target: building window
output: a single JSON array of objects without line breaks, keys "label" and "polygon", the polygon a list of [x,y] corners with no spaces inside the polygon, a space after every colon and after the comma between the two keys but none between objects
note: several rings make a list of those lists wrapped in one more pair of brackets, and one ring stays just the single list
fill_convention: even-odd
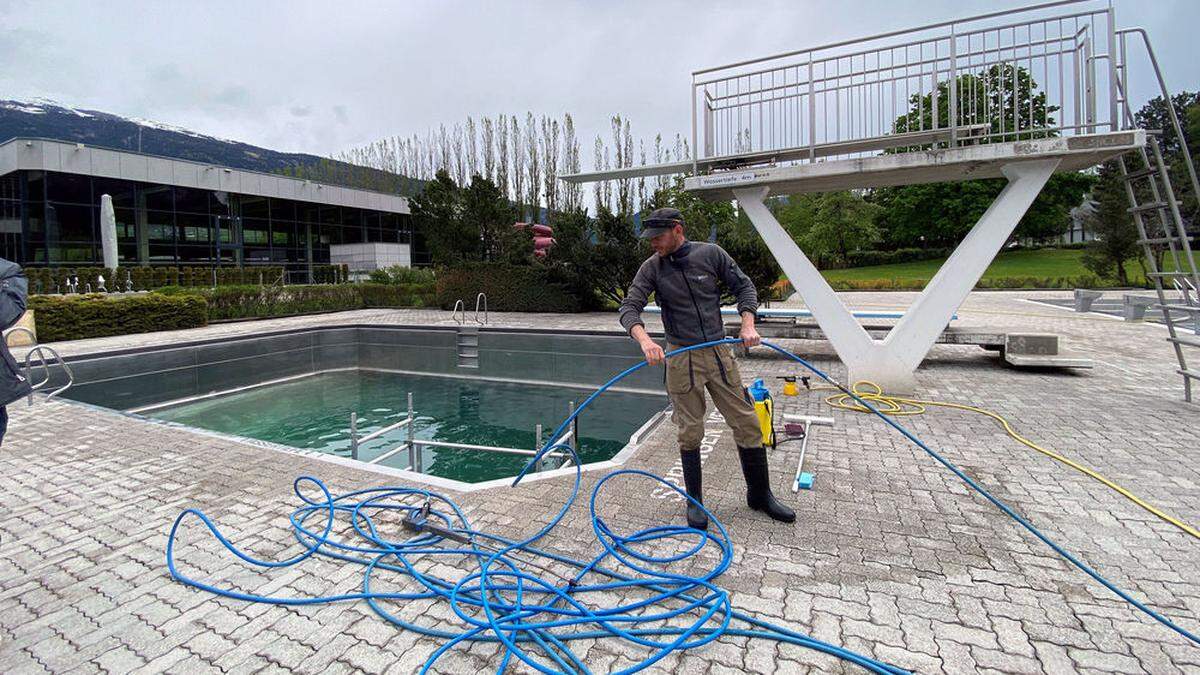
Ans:
[{"label": "building window", "polygon": [[89,205],[93,203],[91,178],[87,176],[55,172],[47,172],[47,200],[57,202]]}]

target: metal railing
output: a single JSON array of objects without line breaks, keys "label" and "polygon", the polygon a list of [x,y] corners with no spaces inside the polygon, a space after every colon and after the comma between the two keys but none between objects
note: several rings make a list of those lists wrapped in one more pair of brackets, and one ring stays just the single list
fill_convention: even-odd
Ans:
[{"label": "metal railing", "polygon": [[[463,325],[466,319],[465,314],[465,304],[463,300],[459,299],[456,302],[452,311],[452,317],[458,325]],[[461,319],[459,313],[461,310]]]},{"label": "metal railing", "polygon": [[[486,325],[488,321],[488,308],[487,297],[485,293],[481,292],[477,295],[476,302],[474,318],[475,322],[481,325]],[[484,314],[482,322],[479,318],[479,313],[481,302]]]},{"label": "metal railing", "polygon": [[968,143],[1000,142],[1118,130],[1117,43],[1113,9],[1100,0],[1065,0],[1012,10],[1001,11],[695,71],[692,78],[692,135],[694,172],[702,160],[729,158],[732,163],[815,161],[820,157],[853,157],[901,147],[952,147]]},{"label": "metal railing", "polygon": [[[50,364],[55,363],[61,367],[67,376],[67,381],[62,385],[50,391],[46,397],[46,402],[69,389],[74,383],[73,371],[56,350],[48,346],[38,344],[35,333],[29,328],[22,326],[17,326],[3,332],[3,338],[7,344],[8,337],[13,333],[20,332],[29,335],[31,342],[30,350],[26,354],[24,367],[27,380],[31,382],[31,390],[28,396],[28,405],[33,406],[33,397],[39,390],[48,385],[51,379]],[[44,376],[41,381],[33,383],[33,360],[35,353]],[[47,362],[46,353],[51,356],[51,360]]]},{"label": "metal railing", "polygon": [[[414,438],[415,416],[413,404],[413,393],[407,394],[407,415],[405,419],[362,436],[358,436],[358,414],[352,411],[350,418],[350,457],[358,462],[362,445],[400,428],[407,428],[407,437],[404,442],[367,461],[368,464],[379,464],[404,451],[408,451],[408,465],[404,469],[424,473],[424,447],[487,452],[531,457],[537,455],[543,445],[543,429],[541,423],[535,426],[535,448],[529,449],[422,439]],[[545,454],[534,469],[539,472],[569,466],[571,461],[570,453],[560,450],[553,450]],[[554,445],[568,445],[578,450],[578,424],[574,421]],[[575,401],[569,403],[569,413],[574,413]]]}]

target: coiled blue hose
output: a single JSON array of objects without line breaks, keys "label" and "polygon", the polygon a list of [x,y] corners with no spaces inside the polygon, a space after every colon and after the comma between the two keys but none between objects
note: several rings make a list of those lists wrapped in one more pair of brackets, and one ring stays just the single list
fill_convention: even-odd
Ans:
[{"label": "coiled blue hose", "polygon": [[[650,655],[620,672],[630,673],[646,668],[676,650],[699,647],[725,635],[768,639],[808,647],[858,665],[871,672],[897,674],[904,670],[734,610],[727,593],[714,582],[732,563],[732,545],[721,521],[672,483],[642,470],[617,470],[601,478],[592,490],[589,505],[592,528],[603,550],[587,562],[534,546],[560,523],[578,496],[582,474],[575,456],[575,478],[570,496],[546,525],[522,540],[513,540],[473,529],[461,509],[449,498],[422,488],[386,487],[365,489],[335,496],[316,477],[297,477],[292,489],[303,504],[290,515],[294,535],[306,551],[284,561],[263,561],[240,551],[201,510],[187,509],[175,519],[167,539],[166,559],[171,576],[183,583],[227,598],[283,605],[308,605],[363,600],[382,618],[406,630],[446,640],[428,659],[421,673],[427,672],[448,650],[463,642],[499,642],[506,648],[497,672],[503,672],[514,657],[542,673],[591,672],[569,646],[573,641],[615,638],[646,648]],[[365,566],[361,592],[317,597],[282,597],[258,595],[215,586],[182,574],[176,566],[174,549],[179,526],[189,516],[198,517],[223,546],[247,563],[268,568],[295,566],[315,554]],[[597,504],[606,485],[619,477],[659,482],[704,509],[719,534],[694,530],[683,525],[659,525],[622,535],[598,514]],[[1072,556],[897,423],[859,400],[1062,556],[1139,609],[1196,643],[1198,638],[1136,600]],[[398,617],[384,603],[436,599],[444,600],[463,625],[458,631],[437,629]],[[376,519],[390,512],[432,520],[455,538],[426,533],[391,541],[377,528]],[[479,570],[458,579],[445,579],[420,570],[417,562],[430,559],[471,560]],[[415,583],[414,591],[388,593],[371,590],[378,569],[405,576]],[[595,391],[548,437],[559,439],[576,415],[617,382],[648,364],[643,362],[624,370]],[[702,574],[671,572],[672,566],[697,565],[701,551],[715,547],[720,559]],[[847,390],[807,361],[766,340],[762,344],[799,363],[838,388]],[[358,541],[344,541],[332,535],[339,514],[348,517]],[[533,457],[512,484],[517,484],[544,454],[559,448],[574,455],[574,449],[549,442]],[[681,553],[652,555],[655,542],[677,545],[692,541]],[[615,605],[587,599],[612,592],[633,596]],[[684,352],[739,340],[730,338],[669,351],[668,358]],[[307,522],[317,516],[323,525],[316,531]],[[303,488],[311,484],[321,497],[311,497]],[[611,558],[618,569],[602,565]],[[734,620],[749,628],[733,627]],[[462,545],[447,546],[458,538]]]}]

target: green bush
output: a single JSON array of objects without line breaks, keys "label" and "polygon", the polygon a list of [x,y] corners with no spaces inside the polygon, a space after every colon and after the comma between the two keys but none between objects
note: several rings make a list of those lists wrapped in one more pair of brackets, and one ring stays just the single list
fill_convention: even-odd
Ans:
[{"label": "green bush", "polygon": [[216,288],[166,289],[168,295],[196,295],[207,301],[209,321],[217,321],[235,319],[278,317],[318,312],[358,309],[363,307],[362,296],[353,285],[334,285],[252,286],[224,286]]},{"label": "green bush", "polygon": [[370,274],[371,283],[388,284],[418,284],[431,285],[435,283],[435,271],[430,268],[417,268],[397,266],[374,270]]},{"label": "green bush", "polygon": [[444,309],[451,309],[460,298],[473,310],[478,292],[486,293],[490,311],[571,313],[581,311],[580,298],[569,291],[567,284],[550,269],[538,266],[520,266],[497,263],[470,263],[437,272],[437,303]]},{"label": "green bush", "polygon": [[872,250],[863,250],[847,252],[846,261],[823,261],[823,267],[827,269],[838,269],[885,265],[915,262],[948,257],[951,253],[952,249],[931,247],[932,248],[903,248],[890,251]]},{"label": "green bush", "polygon": [[[132,282],[134,291],[151,290],[166,286],[212,286],[214,268],[193,266],[177,268],[172,266],[130,266],[115,270],[96,267],[28,267],[23,270],[29,282],[30,294],[49,294],[60,293],[64,290],[64,281],[69,277],[78,277],[81,292],[86,288],[85,284],[91,283],[93,292],[98,290],[97,276],[104,275],[108,290],[124,290],[127,277]],[[283,271],[282,266],[247,266],[241,268],[229,267],[217,268],[217,284],[222,285],[255,284],[261,283],[270,284],[278,280]]]},{"label": "green bush", "polygon": [[385,284],[365,283],[353,286],[360,292],[364,307],[370,308],[383,307],[395,308],[404,307],[423,307],[436,305],[436,288],[431,285],[413,284],[401,284],[397,285]]},{"label": "green bush", "polygon": [[209,321],[278,317],[330,311],[342,311],[381,307],[396,308],[429,306],[435,303],[435,290],[429,286],[416,288],[400,285],[364,284],[325,284],[319,285],[259,286],[226,286],[213,289],[209,288],[165,287],[157,289],[156,293],[169,296],[196,296],[206,299]]},{"label": "green bush", "polygon": [[[1093,275],[1083,275],[1072,277],[1053,277],[1019,276],[980,279],[974,286],[978,289],[1052,289],[1101,288],[1115,284],[1114,280],[1105,280]],[[929,281],[925,279],[891,279],[855,280],[835,280],[830,282],[832,287],[837,290],[921,290]]]},{"label": "green bush", "polygon": [[116,297],[99,294],[64,296],[47,295],[30,297],[29,305],[35,312],[39,341],[52,342],[167,330],[185,329],[203,326],[207,324],[205,299],[193,295],[171,296],[155,294],[144,294]]}]

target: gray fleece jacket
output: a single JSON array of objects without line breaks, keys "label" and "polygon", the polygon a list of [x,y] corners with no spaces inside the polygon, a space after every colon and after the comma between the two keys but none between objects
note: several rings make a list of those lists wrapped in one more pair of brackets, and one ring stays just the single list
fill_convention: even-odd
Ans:
[{"label": "gray fleece jacket", "polygon": [[679,249],[664,258],[654,254],[641,265],[619,310],[621,326],[629,333],[635,325],[644,325],[640,316],[651,293],[655,293],[657,303],[662,309],[662,315],[667,341],[673,345],[687,346],[724,338],[724,329],[720,310],[721,284],[736,297],[738,312],[756,312],[758,304],[754,284],[726,251],[716,244],[686,241]]}]

